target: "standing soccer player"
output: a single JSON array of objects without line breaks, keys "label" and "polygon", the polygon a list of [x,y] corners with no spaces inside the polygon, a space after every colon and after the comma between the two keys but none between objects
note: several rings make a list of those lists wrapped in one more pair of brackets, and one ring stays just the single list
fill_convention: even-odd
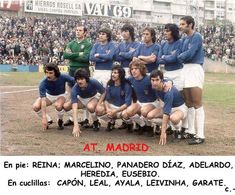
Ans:
[{"label": "standing soccer player", "polygon": [[70,76],[65,74],[61,74],[57,65],[53,63],[49,63],[45,66],[44,70],[46,77],[40,82],[39,89],[40,96],[35,102],[33,105],[33,109],[41,118],[42,116],[42,124],[43,130],[46,130],[48,127],[49,120],[48,122],[47,116],[46,107],[52,105],[54,102],[55,106],[56,111],[57,109],[58,115],[58,129],[61,130],[63,129],[63,113],[64,115],[63,104],[65,103],[66,97],[65,91],[66,83],[67,81],[72,87],[74,83],[74,78]]},{"label": "standing soccer player", "polygon": [[142,63],[146,65],[148,73],[151,73],[151,71],[158,68],[158,66],[156,63],[157,58],[160,47],[159,45],[155,43],[156,41],[156,33],[154,29],[152,28],[146,27],[143,31],[143,36],[142,34],[143,41],[140,45],[136,50],[134,54],[134,58],[135,57],[142,61]]},{"label": "standing soccer player", "polygon": [[[184,82],[184,86],[183,91],[186,104],[189,108],[188,113],[188,130],[184,137],[186,138],[190,138],[188,141],[189,144],[199,144],[203,143],[205,138],[204,133],[204,125],[205,115],[204,110],[202,104],[202,92],[204,81],[204,72],[203,68],[204,58],[203,46],[202,37],[199,33],[194,30],[194,26],[195,24],[194,19],[190,16],[185,16],[180,19],[180,30],[187,35],[183,40],[182,47],[182,53],[178,56],[178,60],[184,64],[182,72]],[[195,119],[196,123],[197,131],[195,128]]]},{"label": "standing soccer player", "polygon": [[173,80],[174,86],[180,91],[184,90],[183,89],[183,84],[181,72],[183,67],[183,65],[177,58],[181,51],[182,40],[180,40],[179,31],[179,29],[176,24],[172,24],[170,23],[165,25],[164,33],[165,37],[166,40],[161,43],[161,45],[157,61],[157,65],[164,64],[164,68],[165,70],[164,74],[164,78],[169,78],[172,82]]},{"label": "standing soccer player", "polygon": [[134,53],[139,46],[140,44],[139,42],[135,41],[135,35],[133,26],[129,24],[125,24],[121,29],[121,33],[123,38],[123,40],[118,46],[115,53],[115,61],[118,61],[125,70],[127,74],[127,72],[129,69],[129,65],[132,60],[134,56]]},{"label": "standing soccer player", "polygon": [[86,39],[87,32],[87,28],[83,26],[78,26],[76,29],[76,39],[68,43],[68,44],[66,47],[63,56],[64,54],[64,59],[68,59],[69,61],[69,76],[70,74],[73,78],[76,70],[82,68],[86,69],[89,73],[89,57],[92,47],[92,45],[89,39],[87,37]]},{"label": "standing soccer player", "polygon": [[[122,28],[121,29],[121,33],[124,41],[121,42],[118,46],[115,53],[115,61],[118,61],[125,70],[127,74],[129,70],[129,65],[133,58],[136,50],[139,47],[140,43],[140,42],[135,41],[135,35],[133,26],[129,24],[124,24]],[[124,129],[128,127],[128,125],[123,121],[122,125],[118,128],[120,129]]]},{"label": "standing soccer player", "polygon": [[[183,91],[183,84],[182,71],[183,65],[177,58],[178,56],[181,52],[182,41],[180,38],[178,25],[169,23],[165,25],[164,31],[164,35],[166,40],[162,41],[159,54],[158,56],[157,63],[159,65],[164,65],[164,78],[169,79],[173,82],[174,86],[181,92]],[[182,128],[185,129],[188,127],[188,124],[186,120],[185,120],[183,125]],[[171,125],[172,130],[175,130],[173,125],[172,127]],[[181,134],[178,134],[179,138],[181,137]]]},{"label": "standing soccer player", "polygon": [[[76,70],[82,68],[86,69],[89,73],[89,56],[92,48],[92,44],[88,38],[86,38],[87,32],[87,28],[84,26],[78,26],[76,29],[76,39],[68,43],[66,47],[63,56],[64,54],[64,59],[68,59],[69,61],[69,75],[73,77]],[[80,122],[82,126],[88,126],[89,123],[88,118],[88,114],[85,110],[84,113],[84,120]],[[64,125],[67,126],[73,125],[73,121],[72,118],[71,118],[66,121]]]},{"label": "standing soccer player", "polygon": [[111,38],[112,34],[110,29],[106,28],[103,28],[99,30],[99,38],[98,43],[95,44],[92,49],[90,55],[90,60],[92,64],[94,64],[95,69],[93,77],[99,81],[103,86],[106,86],[108,79],[109,81],[110,76],[110,72],[112,68],[114,54],[116,49],[114,44],[111,40]]}]

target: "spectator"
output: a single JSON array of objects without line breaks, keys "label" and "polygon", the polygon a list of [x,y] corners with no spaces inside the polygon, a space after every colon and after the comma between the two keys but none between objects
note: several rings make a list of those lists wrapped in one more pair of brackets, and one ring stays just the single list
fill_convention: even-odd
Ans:
[{"label": "spectator", "polygon": [[[44,16],[24,17],[20,18],[16,17],[12,17],[0,16],[0,53],[2,56],[2,61],[8,61],[9,55],[14,58],[19,58],[18,56],[21,52],[20,58],[25,57],[24,61],[29,65],[33,60],[37,54],[41,59],[45,56],[51,55],[51,57],[58,55],[58,63],[64,63],[63,54],[63,49],[70,41],[74,39],[76,35],[75,30],[78,24],[82,24],[86,26],[89,31],[88,36],[94,44],[98,38],[97,34],[97,30],[101,28],[104,23],[108,24],[106,27],[110,29],[112,33],[112,38],[115,43],[121,41],[121,27],[128,21],[122,21],[108,18],[98,17],[91,17],[77,18],[70,16],[66,16],[53,18]],[[235,57],[234,45],[235,45],[234,29],[232,25],[220,26],[210,25],[212,26],[200,26],[197,30],[203,37],[205,52],[204,50],[206,56],[214,60],[222,60],[223,58],[230,59],[234,59]],[[141,41],[142,33],[143,29],[151,26],[148,24],[138,24],[132,21],[131,26],[132,24],[135,30],[135,41]],[[160,43],[164,38],[164,26],[157,26],[153,28],[156,32],[156,43]],[[230,51],[229,55],[225,51],[229,49]],[[43,63],[40,60],[39,63]]]}]

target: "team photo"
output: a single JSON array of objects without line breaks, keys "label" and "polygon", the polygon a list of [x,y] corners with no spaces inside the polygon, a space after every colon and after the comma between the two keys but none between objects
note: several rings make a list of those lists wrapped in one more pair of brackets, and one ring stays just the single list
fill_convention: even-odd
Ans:
[{"label": "team photo", "polygon": [[[88,3],[81,1],[61,4],[55,1],[41,2],[25,0],[7,4],[3,3],[0,12],[0,75],[1,79],[0,90],[1,128],[1,155],[8,155],[170,155],[235,155],[235,141],[234,127],[235,107],[235,36],[234,27],[235,21],[229,18],[229,13],[223,18],[213,21],[208,19],[207,4],[201,6],[200,0],[184,5],[186,12],[181,14],[171,13],[172,18],[159,19],[154,17],[155,12],[153,8],[159,6],[164,7],[160,1],[144,1],[143,7],[148,10],[152,6],[152,17],[149,21],[144,10],[141,17],[141,4],[134,5],[132,1],[120,1],[119,4],[112,3],[107,7],[108,11],[98,3]],[[172,7],[177,8],[178,4],[172,1]],[[204,16],[198,13],[204,7]]]}]

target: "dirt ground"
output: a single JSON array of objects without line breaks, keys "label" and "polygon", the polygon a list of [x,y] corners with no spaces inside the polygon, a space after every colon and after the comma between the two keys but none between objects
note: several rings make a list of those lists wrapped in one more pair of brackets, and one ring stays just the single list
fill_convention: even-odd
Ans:
[{"label": "dirt ground", "polygon": [[[52,115],[54,122],[48,131],[42,133],[41,128],[40,120],[32,110],[33,101],[37,98],[37,91],[29,91],[27,92],[8,94],[4,94],[0,96],[1,112],[1,155],[159,155],[235,155],[235,134],[234,132],[235,106],[224,109],[221,109],[221,106],[213,106],[205,104],[206,119],[205,130],[206,140],[204,144],[193,146],[188,145],[184,139],[179,143],[175,143],[168,141],[167,145],[163,146],[158,145],[159,137],[150,138],[145,135],[140,136],[134,133],[129,134],[124,130],[120,130],[116,129],[111,132],[106,132],[103,127],[99,132],[95,132],[91,129],[84,129],[80,138],[74,138],[71,133],[72,131],[72,127],[67,127],[62,131],[57,130],[56,118],[54,108],[49,108],[49,113]],[[143,143],[148,145],[149,147],[148,151],[144,152],[140,151],[129,151],[131,152],[116,151],[106,152],[106,145],[109,143],[119,144],[128,143],[141,144]],[[7,91],[26,90],[33,89],[29,87],[10,87],[12,88],[1,87],[1,92]],[[84,151],[85,144],[90,144],[92,143],[97,143],[96,151]]]}]

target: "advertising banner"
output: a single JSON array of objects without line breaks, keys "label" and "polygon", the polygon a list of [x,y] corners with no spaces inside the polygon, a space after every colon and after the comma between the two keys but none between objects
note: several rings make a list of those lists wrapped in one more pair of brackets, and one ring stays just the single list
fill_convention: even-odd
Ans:
[{"label": "advertising banner", "polygon": [[43,13],[52,14],[68,15],[72,15],[81,16],[82,14],[82,2],[77,0],[69,0],[65,1],[61,0],[26,0],[25,2],[25,6],[24,8],[25,12]]},{"label": "advertising banner", "polygon": [[0,0],[0,10],[9,11],[19,11],[20,9],[20,1],[18,0],[7,0],[9,1],[4,0]]},{"label": "advertising banner", "polygon": [[99,3],[95,3],[87,2],[85,3],[84,4],[84,15],[101,16],[106,16],[118,18],[132,18],[133,8],[128,6],[116,5],[111,5]]}]

